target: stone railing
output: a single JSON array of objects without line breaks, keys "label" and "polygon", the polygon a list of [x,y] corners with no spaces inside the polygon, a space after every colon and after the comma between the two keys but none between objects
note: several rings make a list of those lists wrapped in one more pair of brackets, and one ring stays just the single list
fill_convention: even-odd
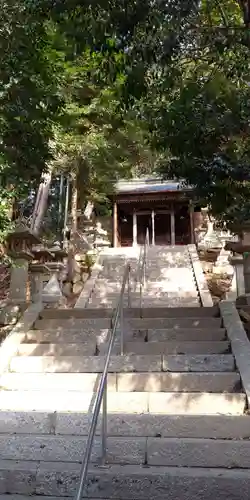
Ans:
[{"label": "stone railing", "polygon": [[195,245],[189,244],[188,249],[190,258],[193,269],[194,276],[196,281],[198,293],[203,307],[212,307],[213,303],[212,299],[204,273],[202,267]]}]

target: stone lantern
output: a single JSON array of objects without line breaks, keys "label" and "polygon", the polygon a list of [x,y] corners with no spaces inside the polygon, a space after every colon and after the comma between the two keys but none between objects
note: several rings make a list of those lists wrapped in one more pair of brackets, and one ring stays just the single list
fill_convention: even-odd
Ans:
[{"label": "stone lantern", "polygon": [[42,301],[43,279],[44,275],[49,273],[49,268],[46,264],[46,261],[53,257],[53,254],[47,249],[42,246],[36,246],[38,247],[33,247],[32,251],[34,256],[34,261],[31,262],[29,268],[31,272],[31,296],[33,302],[38,302]]},{"label": "stone lantern", "polygon": [[61,275],[65,268],[64,260],[68,255],[67,251],[63,249],[58,245],[55,246],[49,249],[50,254],[52,255],[52,259],[48,262],[46,262],[47,267],[49,268],[51,273],[54,273],[57,277],[60,282],[61,280]]},{"label": "stone lantern", "polygon": [[236,275],[237,285],[237,296],[242,295],[245,293],[250,293],[250,241],[249,243],[242,241],[238,242],[227,242],[225,248],[233,252],[233,256],[230,259],[231,264],[234,266]]},{"label": "stone lantern", "polygon": [[7,254],[12,257],[14,262],[13,263],[11,272],[10,291],[10,300],[15,303],[20,304],[25,303],[27,299],[28,271],[29,262],[33,259],[32,246],[41,242],[25,225],[20,225],[15,228],[15,230],[7,236]]}]

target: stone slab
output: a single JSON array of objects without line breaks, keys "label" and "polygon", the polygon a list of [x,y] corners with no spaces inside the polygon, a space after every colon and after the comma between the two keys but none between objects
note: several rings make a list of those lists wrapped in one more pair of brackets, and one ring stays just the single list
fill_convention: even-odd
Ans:
[{"label": "stone slab", "polygon": [[94,341],[100,344],[108,340],[110,330],[106,328],[102,328],[98,330],[89,329],[85,330],[72,330],[74,331],[59,328],[57,329],[50,328],[45,330],[29,330],[24,337],[20,337],[25,344],[30,342],[37,343],[68,344],[73,343],[77,344],[86,343]]},{"label": "stone slab", "polygon": [[[105,308],[100,308],[97,310],[91,310],[91,308],[71,308],[67,309],[58,308],[54,309],[44,309],[40,314],[40,319],[68,319],[72,318],[79,319],[83,319],[110,318],[113,314],[113,309]],[[128,309],[124,309],[124,317],[140,317],[141,309],[132,307]]]},{"label": "stone slab", "polygon": [[232,351],[235,357],[236,365],[240,373],[244,390],[246,394],[249,408],[250,404],[250,366],[249,362],[250,356],[250,344],[235,305],[234,303],[227,301],[222,301],[220,304],[220,309],[224,324],[227,330],[227,334],[230,341],[231,341]]},{"label": "stone slab", "polygon": [[23,315],[18,322],[14,327],[6,338],[2,343],[0,349],[0,374],[4,372],[7,368],[10,360],[12,356],[14,356],[17,351],[19,345],[25,338],[26,333],[31,327],[35,321],[39,314],[43,308],[43,305],[40,303],[36,303],[30,305],[26,310]]},{"label": "stone slab", "polygon": [[[187,318],[181,317],[179,318],[126,318],[124,323],[127,330],[138,329],[168,329],[191,328],[210,328],[212,329],[221,327],[221,318],[203,318],[205,317],[197,318]],[[35,322],[35,329],[51,329],[76,331],[90,329],[110,328],[110,318],[89,318],[83,319],[72,318],[68,319],[41,319]]]},{"label": "stone slab", "polygon": [[207,318],[201,317],[195,318],[178,317],[176,318],[149,318],[135,319],[137,318],[129,319],[128,317],[125,323],[127,327],[131,329],[136,328],[159,329],[163,329],[198,328],[208,328],[212,329],[216,328],[220,328],[222,323],[221,318],[213,318],[215,317]]},{"label": "stone slab", "polygon": [[157,341],[149,342],[132,341],[130,342],[126,342],[124,348],[124,352],[128,354],[167,354],[221,354],[226,353],[230,351],[230,343],[225,341],[220,341],[208,342],[204,341],[176,342],[155,342]]},{"label": "stone slab", "polygon": [[[26,495],[12,494],[0,494],[0,500],[28,500],[28,499]],[[62,497],[50,496],[43,496],[43,498],[42,500],[60,500],[61,498]],[[32,500],[41,500],[41,497],[42,496],[32,495]],[[106,499],[102,498],[99,500],[110,500],[106,498],[104,498]],[[95,500],[97,499],[89,498],[89,500]],[[115,500],[120,500],[118,499],[112,499]]]},{"label": "stone slab", "polygon": [[196,246],[192,244],[193,245],[188,245],[188,250],[192,266],[197,287],[201,302],[203,307],[213,307],[213,303],[211,295],[208,286],[206,278],[203,272],[202,266],[197,253]]},{"label": "stone slab", "polygon": [[28,495],[32,495],[35,491],[36,483],[36,477],[38,470],[39,463],[34,461],[23,461],[5,460],[1,459],[0,462],[0,494],[5,493],[16,493]]},{"label": "stone slab", "polygon": [[186,438],[182,439],[174,438],[148,438],[147,443],[147,453],[148,465],[158,466],[189,467],[209,467],[213,468],[218,467],[222,468],[235,469],[241,468],[246,469],[250,469],[250,440],[234,440],[194,439]]},{"label": "stone slab", "polygon": [[142,308],[142,318],[153,318],[151,317],[160,318],[168,317],[177,318],[182,317],[186,318],[191,317],[191,318],[208,317],[208,318],[213,317],[219,317],[219,309],[217,305],[212,307],[199,307],[201,308],[193,307],[171,308],[167,307],[163,308],[155,307],[157,308],[150,307],[146,308]]},{"label": "stone slab", "polygon": [[[94,403],[96,397],[96,393],[91,392],[69,391],[65,392],[64,397],[62,397],[62,391],[56,391],[8,391],[0,390],[0,402],[2,411],[25,411],[52,412],[56,411],[65,412],[83,412],[87,413],[92,411]],[[148,412],[148,393],[115,392],[113,393],[109,392],[108,401],[108,411],[116,413],[144,413]]]},{"label": "stone slab", "polygon": [[[59,461],[80,463],[86,448],[87,436],[58,436],[12,435],[0,435],[1,458],[7,460],[26,460],[52,462]],[[107,444],[107,458],[109,462],[123,464],[141,464],[145,463],[146,444],[146,438],[140,437],[136,438],[116,437],[109,437]],[[91,457],[91,462],[98,462],[101,457],[101,440],[97,437],[94,442]]]},{"label": "stone slab", "polygon": [[[89,373],[36,373],[31,376],[30,373],[4,373],[0,380],[0,388],[6,390],[20,390],[63,391],[96,392],[99,386],[101,374]],[[117,385],[116,374],[108,374],[108,391],[115,392],[117,389]]]},{"label": "stone slab", "polygon": [[[213,342],[225,340],[226,338],[226,333],[225,329],[221,328],[207,328],[205,327],[201,329],[199,328],[189,328],[167,329],[149,329],[145,331],[145,337],[147,337],[148,341],[155,341],[159,342],[170,341],[181,342],[198,341],[209,341]],[[136,337],[136,333],[134,330],[134,337]]]},{"label": "stone slab", "polygon": [[[108,470],[96,469],[89,470],[88,488],[85,495],[88,498],[92,497],[100,499],[104,497],[123,500],[143,500],[148,499],[161,500],[166,497],[170,500],[210,500],[214,497],[218,500],[227,500],[231,497],[235,500],[249,500],[250,475],[248,470],[244,471],[221,469],[195,469],[167,467],[152,467],[148,469],[136,466],[117,466],[109,466]],[[79,475],[79,469],[74,465],[71,469],[67,463],[61,464],[41,463],[36,478],[36,494],[45,495],[69,496],[75,493]]]},{"label": "stone slab", "polygon": [[[105,356],[62,356],[58,357],[52,356],[15,356],[10,362],[10,372],[31,373],[39,373],[43,372],[54,373],[81,373],[85,372],[92,373],[99,373],[103,372],[105,361]],[[156,372],[162,370],[162,357],[159,355],[126,355],[122,356],[111,356],[109,367],[109,372]]]},{"label": "stone slab", "polygon": [[55,429],[54,414],[45,412],[9,411],[4,411],[0,410],[0,433],[3,434],[21,434],[25,433],[34,434],[49,434],[54,433]]},{"label": "stone slab", "polygon": [[141,392],[145,391],[150,392],[192,392],[239,392],[241,387],[240,378],[237,373],[152,373],[148,374],[142,373],[129,373],[123,374],[119,373],[117,376],[117,390],[122,392],[131,391],[137,391]]},{"label": "stone slab", "polygon": [[91,338],[89,342],[81,343],[47,343],[49,344],[41,343],[23,343],[19,345],[18,349],[17,354],[21,356],[75,356],[94,355],[96,354],[97,344],[94,338],[92,341]]},{"label": "stone slab", "polygon": [[[115,436],[137,436],[162,437],[195,438],[230,439],[250,439],[250,417],[245,415],[235,415],[231,416],[223,415],[179,415],[149,414],[145,413],[140,415],[126,413],[128,414],[108,414],[108,434]],[[86,435],[89,429],[90,418],[89,415],[72,413],[55,413],[55,432],[59,434]],[[97,430],[97,435],[100,435],[101,428],[99,423]]]},{"label": "stone slab", "polygon": [[229,354],[224,354],[218,355],[214,354],[210,355],[201,355],[197,354],[195,355],[177,355],[173,356],[169,355],[168,356],[164,355],[163,358],[163,371],[180,372],[231,372],[235,370],[235,364],[234,357]]},{"label": "stone slab", "polygon": [[68,331],[79,331],[92,329],[93,330],[105,329],[110,328],[111,321],[110,318],[98,318],[94,318],[78,319],[80,318],[58,319],[40,319],[35,322],[35,329],[42,330],[49,330],[53,329],[53,330],[58,332],[63,330]]},{"label": "stone slab", "polygon": [[244,394],[234,394],[224,393],[220,394],[202,393],[175,393],[151,392],[149,395],[149,412],[157,414],[163,413],[164,414],[189,414],[197,415],[201,414],[206,415],[225,414],[236,415],[240,415],[244,413],[246,398]]}]

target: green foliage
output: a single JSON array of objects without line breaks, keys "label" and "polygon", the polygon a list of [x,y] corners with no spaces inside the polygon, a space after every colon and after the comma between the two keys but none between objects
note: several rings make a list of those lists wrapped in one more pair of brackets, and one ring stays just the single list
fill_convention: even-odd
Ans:
[{"label": "green foliage", "polygon": [[242,14],[238,4],[231,0],[222,3],[215,0],[211,2],[203,1],[196,17],[186,27],[186,43],[171,60],[171,64],[159,68],[158,75],[151,79],[147,95],[147,102],[142,103],[142,110],[147,116],[151,137],[151,145],[160,153],[159,170],[166,177],[183,179],[183,182],[193,186],[197,198],[209,205],[213,213],[220,219],[229,223],[240,222],[250,217],[249,204],[249,156],[250,150],[249,133],[250,94],[248,65],[249,51],[246,41],[246,33],[242,21]]},{"label": "green foliage", "polygon": [[11,199],[23,197],[30,188],[35,186],[49,164],[57,171],[77,177],[80,197],[84,205],[88,199],[101,204],[112,191],[114,179],[149,173],[157,169],[169,177],[183,178],[185,182],[193,185],[198,198],[211,205],[213,212],[224,220],[232,221],[247,217],[249,192],[249,110],[250,105],[248,65],[250,42],[247,2],[232,0],[171,0],[155,2],[148,0],[68,0],[53,2],[46,0],[0,0],[1,13],[0,28],[1,53],[0,58],[0,168],[1,180],[0,203],[0,231],[8,226],[11,185]]}]

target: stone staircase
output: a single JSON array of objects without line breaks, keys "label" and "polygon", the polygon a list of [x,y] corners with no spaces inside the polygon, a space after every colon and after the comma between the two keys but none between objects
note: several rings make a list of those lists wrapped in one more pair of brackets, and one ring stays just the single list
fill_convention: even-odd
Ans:
[{"label": "stone staircase", "polygon": [[[142,307],[150,307],[154,306],[158,307],[195,306],[199,307],[200,303],[199,294],[189,253],[187,246],[177,246],[173,247],[159,246],[150,246],[147,251],[146,282],[146,286],[143,291]],[[87,307],[91,308],[108,307],[115,307],[120,293],[121,283],[121,278],[125,264],[129,261],[131,265],[131,283],[133,291],[133,303],[134,307],[140,307],[139,281],[137,286],[134,290],[135,281],[138,273],[138,267],[140,252],[140,247],[134,248],[126,248],[108,249],[101,253],[102,263],[102,267],[88,302]]]},{"label": "stone staircase", "polygon": [[187,246],[177,246],[173,247],[159,246],[148,248],[147,256],[146,277],[146,287],[143,294],[143,299],[142,303],[143,307],[153,307],[151,306],[161,307],[192,306],[200,306],[199,297],[192,264]]},{"label": "stone staircase", "polygon": [[[195,307],[130,309],[125,311],[125,356],[119,356],[119,338],[114,347],[114,354],[111,359],[108,380],[108,462],[106,467],[98,467],[101,449],[99,421],[93,452],[86,495],[88,499],[125,500],[210,500],[213,496],[218,500],[249,500],[250,482],[250,420],[246,412],[246,396],[242,388],[240,375],[237,371],[228,336],[217,307],[201,308]],[[17,343],[16,353],[10,360],[8,369],[1,377],[0,404],[0,500],[23,500],[30,496],[38,500],[43,496],[48,500],[74,496],[78,482],[80,463],[84,453],[94,399],[104,362],[110,325],[111,309],[85,309],[61,310],[45,309],[24,337],[20,335],[21,343]]]}]

